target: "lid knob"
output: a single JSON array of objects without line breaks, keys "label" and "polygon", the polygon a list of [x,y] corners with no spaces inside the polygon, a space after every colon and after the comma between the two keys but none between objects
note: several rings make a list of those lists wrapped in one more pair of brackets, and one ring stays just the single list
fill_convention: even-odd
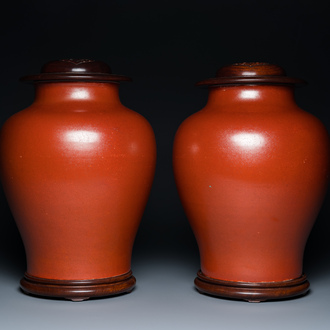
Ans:
[{"label": "lid knob", "polygon": [[284,69],[277,65],[261,62],[244,62],[242,63],[236,63],[231,65],[225,66],[219,69],[216,74],[217,77],[240,76],[262,76],[266,75],[267,76],[286,76]]},{"label": "lid knob", "polygon": [[205,85],[211,86],[220,85],[240,85],[263,84],[285,84],[283,85],[292,84],[298,84],[305,83],[305,81],[296,78],[288,77],[284,69],[277,65],[263,62],[244,62],[240,63],[236,63],[222,67],[216,73],[216,77],[207,79],[197,83],[198,86]]},{"label": "lid knob", "polygon": [[42,68],[40,74],[26,76],[21,78],[21,81],[32,82],[46,82],[73,81],[106,82],[112,82],[129,81],[132,79],[125,76],[112,74],[111,68],[104,62],[87,59],[64,59],[47,62]]},{"label": "lid knob", "polygon": [[92,73],[107,74],[111,74],[111,70],[109,66],[105,63],[101,61],[97,61],[88,59],[65,59],[59,60],[51,61],[45,64],[42,68],[40,73],[75,73],[79,74],[84,73]]}]

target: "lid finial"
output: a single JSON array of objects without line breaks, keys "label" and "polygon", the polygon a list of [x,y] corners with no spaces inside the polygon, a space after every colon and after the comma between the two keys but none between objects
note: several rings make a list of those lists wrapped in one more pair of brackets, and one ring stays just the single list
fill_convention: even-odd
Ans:
[{"label": "lid finial", "polygon": [[288,77],[284,69],[277,65],[263,62],[244,62],[240,63],[236,63],[220,68],[216,73],[216,77],[207,79],[197,83],[196,85],[201,86],[205,85],[209,86],[224,85],[240,85],[263,84],[301,84],[306,82],[304,80],[296,78]]},{"label": "lid finial", "polygon": [[63,59],[47,62],[42,68],[40,74],[33,75],[22,77],[20,81],[33,82],[45,82],[68,81],[79,81],[102,82],[111,82],[130,81],[131,79],[125,76],[112,74],[111,68],[104,62],[87,59]]}]

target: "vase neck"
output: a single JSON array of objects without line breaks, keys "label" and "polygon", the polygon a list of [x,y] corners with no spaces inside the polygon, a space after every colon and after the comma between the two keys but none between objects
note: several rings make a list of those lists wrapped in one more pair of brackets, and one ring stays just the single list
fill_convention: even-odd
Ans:
[{"label": "vase neck", "polygon": [[89,101],[101,103],[120,104],[119,93],[119,84],[115,83],[82,82],[56,82],[54,83],[42,83],[36,84],[35,103],[45,103],[50,104],[68,102],[87,102]]},{"label": "vase neck", "polygon": [[207,107],[217,107],[220,111],[224,110],[237,111],[274,111],[275,108],[280,109],[290,108],[294,107],[297,108],[294,96],[294,87],[281,85],[253,85],[249,86],[246,86],[228,86],[214,87],[210,88],[208,101],[207,103]]}]

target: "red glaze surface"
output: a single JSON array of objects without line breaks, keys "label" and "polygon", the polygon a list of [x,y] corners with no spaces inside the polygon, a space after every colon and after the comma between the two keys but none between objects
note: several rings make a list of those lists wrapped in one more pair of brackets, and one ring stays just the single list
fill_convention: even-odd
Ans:
[{"label": "red glaze surface", "polygon": [[77,280],[106,278],[130,272],[131,254],[134,240],[151,186],[155,167],[156,149],[154,136],[151,126],[142,116],[123,106],[119,100],[117,83],[78,82],[53,82],[36,84],[36,100],[31,106],[11,117],[4,125],[1,132],[1,173],[3,185],[13,214],[25,245],[27,260],[27,272],[30,276],[63,280]]},{"label": "red glaze surface", "polygon": [[200,252],[202,273],[208,277],[229,281],[262,282],[281,281],[298,278],[302,275],[302,266],[304,247],[323,200],[326,189],[329,171],[329,146],[328,133],[320,121],[297,106],[294,100],[292,85],[262,85],[245,85],[217,86],[210,88],[209,98],[205,108],[186,119],[179,128],[175,138],[173,159],[175,175],[180,198],[197,240]]}]

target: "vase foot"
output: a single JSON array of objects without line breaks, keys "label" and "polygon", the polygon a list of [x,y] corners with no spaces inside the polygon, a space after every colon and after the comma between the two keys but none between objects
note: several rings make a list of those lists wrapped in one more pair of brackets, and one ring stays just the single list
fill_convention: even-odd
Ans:
[{"label": "vase foot", "polygon": [[32,276],[26,273],[20,282],[20,287],[25,293],[40,296],[65,299],[73,301],[82,301],[88,299],[122,294],[131,292],[135,286],[136,280],[131,271],[122,275],[107,278],[86,280],[57,280],[41,278]]},{"label": "vase foot", "polygon": [[211,278],[205,275],[199,270],[195,279],[195,285],[198,291],[202,293],[225,298],[244,300],[250,302],[260,302],[270,300],[274,300],[290,298],[306,294],[309,289],[309,283],[306,276],[304,274],[298,278],[291,280],[276,282],[243,282],[227,281]]}]

